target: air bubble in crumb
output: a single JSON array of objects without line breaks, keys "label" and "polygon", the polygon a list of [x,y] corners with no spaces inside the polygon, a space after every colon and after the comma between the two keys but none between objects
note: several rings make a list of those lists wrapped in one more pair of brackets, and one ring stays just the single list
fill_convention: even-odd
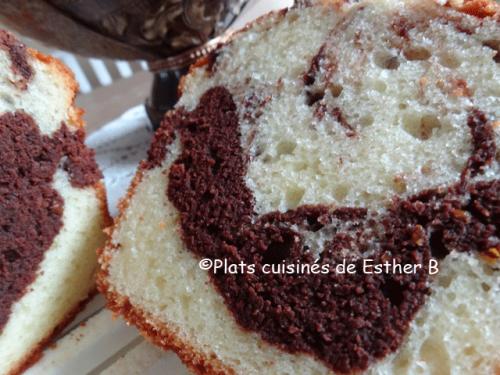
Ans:
[{"label": "air bubble in crumb", "polygon": [[330,84],[329,87],[330,92],[333,97],[339,97],[341,94],[343,90],[343,89],[342,85],[336,84]]},{"label": "air bubble in crumb", "polygon": [[375,90],[381,93],[385,92],[387,88],[387,87],[386,83],[380,80],[376,80],[373,85]]},{"label": "air bubble in crumb", "polygon": [[402,176],[395,176],[393,180],[393,186],[396,193],[401,194],[405,193],[407,190],[407,184],[404,177]]},{"label": "air bubble in crumb", "polygon": [[431,54],[429,50],[423,47],[410,47],[406,49],[405,49],[403,53],[406,59],[410,61],[418,61],[427,60],[430,58]]},{"label": "air bubble in crumb", "polygon": [[307,169],[308,165],[306,162],[300,162],[300,161],[293,164],[293,170],[299,172]]},{"label": "air bubble in crumb", "polygon": [[156,279],[155,277],[155,285],[159,290],[163,290],[165,288],[166,284],[165,280],[161,277],[157,277]]},{"label": "air bubble in crumb", "polygon": [[460,317],[468,317],[468,315],[467,308],[465,304],[461,303],[456,308],[455,314]]},{"label": "air bubble in crumb", "polygon": [[359,121],[362,126],[369,126],[373,124],[374,123],[374,119],[373,116],[369,115],[364,115],[366,116],[361,117]]},{"label": "air bubble in crumb", "polygon": [[484,291],[487,292],[491,289],[491,286],[484,282],[480,284],[482,285],[481,286]]},{"label": "air bubble in crumb", "polygon": [[426,363],[430,371],[429,373],[435,374],[446,375],[450,374],[450,370],[449,355],[445,345],[439,338],[435,337],[430,337],[425,340],[420,349],[420,357],[422,362]]},{"label": "air bubble in crumb", "polygon": [[281,141],[277,146],[277,154],[279,155],[283,155],[292,154],[295,149],[297,145],[294,141]]},{"label": "air bubble in crumb", "polygon": [[267,154],[262,158],[262,162],[265,164],[270,163],[272,159],[272,157],[268,154]]},{"label": "air bubble in crumb", "polygon": [[458,68],[461,64],[461,62],[457,56],[449,52],[445,52],[447,53],[443,53],[440,57],[440,61],[441,65],[449,68],[452,69]]},{"label": "air bubble in crumb", "polygon": [[340,185],[335,188],[334,193],[335,199],[339,202],[343,201],[346,198],[349,191],[349,190],[348,186],[344,185]]},{"label": "air bubble in crumb", "polygon": [[476,352],[474,348],[470,346],[467,346],[464,350],[464,354],[467,356],[472,356],[476,354]]},{"label": "air bubble in crumb", "polygon": [[436,116],[432,115],[427,115],[421,116],[418,114],[412,113],[408,113],[403,116],[403,126],[404,130],[414,137],[421,140],[427,140],[432,137],[435,130],[441,128],[441,122]]},{"label": "air bubble in crumb", "polygon": [[432,172],[432,162],[430,161],[428,161],[422,165],[421,169],[421,173],[425,175],[430,175]]},{"label": "air bubble in crumb", "polygon": [[398,68],[399,66],[399,61],[397,57],[386,52],[380,52],[376,54],[375,53],[374,61],[376,65],[384,69],[390,70],[394,70]]},{"label": "air bubble in crumb", "polygon": [[444,288],[448,288],[451,284],[452,280],[452,278],[448,276],[443,276],[439,278],[438,279],[438,285]]},{"label": "air bubble in crumb", "polygon": [[288,209],[293,209],[295,208],[301,203],[303,195],[304,195],[305,191],[303,188],[297,187],[292,187],[287,190],[286,195],[286,204]]}]

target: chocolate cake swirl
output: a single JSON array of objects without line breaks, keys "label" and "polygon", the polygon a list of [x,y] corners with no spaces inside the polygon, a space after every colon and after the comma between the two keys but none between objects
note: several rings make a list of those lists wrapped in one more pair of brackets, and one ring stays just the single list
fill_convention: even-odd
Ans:
[{"label": "chocolate cake swirl", "polygon": [[8,320],[12,306],[26,291],[35,278],[40,263],[44,257],[44,253],[51,245],[62,226],[62,215],[64,208],[64,201],[52,185],[55,172],[59,166],[68,173],[71,184],[76,187],[83,187],[95,185],[102,177],[93,157],[94,153],[83,145],[84,134],[82,129],[72,133],[64,123],[53,136],[42,135],[38,127],[28,114],[20,112],[6,113],[0,116],[0,152],[3,160],[0,169],[0,332]]},{"label": "chocolate cake swirl", "polygon": [[[258,332],[266,340],[292,352],[309,352],[322,359],[335,371],[343,373],[365,370],[373,360],[382,358],[397,349],[418,309],[424,304],[428,289],[428,262],[431,256],[440,260],[452,251],[476,251],[485,253],[499,246],[500,228],[500,179],[470,184],[465,176],[477,174],[492,161],[496,148],[490,124],[483,113],[473,109],[468,122],[474,141],[474,153],[469,159],[460,184],[428,190],[406,199],[396,199],[386,214],[381,214],[354,207],[303,206],[285,213],[276,212],[257,217],[254,212],[252,194],[244,182],[247,161],[240,144],[240,132],[236,106],[229,91],[223,87],[215,87],[203,95],[197,108],[190,113],[180,109],[166,118],[155,138],[148,162],[150,168],[160,165],[165,156],[164,151],[177,133],[182,145],[182,153],[169,170],[168,198],[180,212],[183,241],[188,249],[201,258],[224,259],[230,264],[256,264],[256,273],[230,274],[218,271],[211,277],[239,324],[246,329]],[[330,265],[342,261],[344,248],[348,250],[350,261],[356,265],[356,275],[345,275],[336,273],[303,275],[265,274],[262,269],[265,264],[317,263]],[[422,266],[415,274],[367,274],[362,272],[364,255],[375,246],[378,250],[371,256],[374,265],[393,261],[397,264],[418,264]],[[305,246],[303,236],[291,226],[299,226],[303,231],[314,232],[335,222],[334,235],[323,250],[319,259],[315,259]]]}]

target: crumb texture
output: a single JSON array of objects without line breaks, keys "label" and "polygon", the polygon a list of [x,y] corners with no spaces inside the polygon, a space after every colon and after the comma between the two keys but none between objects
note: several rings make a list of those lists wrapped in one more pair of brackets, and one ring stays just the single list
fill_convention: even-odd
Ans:
[{"label": "crumb texture", "polygon": [[[480,18],[430,1],[370,1],[341,6],[312,6],[273,14],[260,20],[218,50],[210,64],[194,68],[186,78],[178,108],[170,114],[156,138],[147,161],[103,257],[106,290],[128,298],[132,306],[154,318],[154,324],[169,331],[206,358],[213,358],[237,373],[317,374],[363,370],[375,374],[438,374],[493,373],[500,362],[494,336],[500,329],[498,293],[499,195],[499,110],[498,23],[494,17]],[[248,261],[255,264],[289,262],[298,258],[330,260],[337,256],[355,259],[385,255],[384,250],[399,259],[439,259],[440,274],[433,276],[382,278],[379,284],[369,277],[351,285],[342,280],[329,280],[329,284],[286,283],[287,276],[273,278],[212,276],[198,268],[199,259],[206,256]],[[364,305],[380,313],[381,320],[363,315]],[[206,99],[216,91],[219,102]],[[397,311],[410,318],[398,320]],[[373,342],[371,334],[382,326]],[[405,218],[394,224],[392,217]]]}]

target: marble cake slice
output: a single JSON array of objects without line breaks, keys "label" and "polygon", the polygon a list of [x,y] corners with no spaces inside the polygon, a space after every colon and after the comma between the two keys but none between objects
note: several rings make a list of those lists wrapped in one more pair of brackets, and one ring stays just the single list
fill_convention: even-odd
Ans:
[{"label": "marble cake slice", "polygon": [[38,359],[44,346],[79,312],[88,298],[95,293],[95,273],[97,266],[97,248],[104,243],[103,227],[110,221],[107,211],[105,193],[101,174],[95,162],[93,152],[84,145],[84,124],[81,117],[82,111],[74,106],[77,85],[71,72],[57,60],[26,47],[8,32],[0,30],[0,374],[18,374]]},{"label": "marble cake slice", "polygon": [[[173,349],[192,370],[201,374],[229,373],[246,374],[491,374],[500,372],[498,336],[500,332],[499,267],[500,176],[499,161],[500,70],[498,65],[500,34],[498,6],[492,1],[470,1],[439,4],[430,0],[305,2],[302,7],[269,14],[248,26],[210,56],[195,64],[182,82],[180,102],[168,113],[156,134],[147,159],[141,164],[100,260],[99,288],[107,297],[109,307],[140,329],[144,336],[163,348]],[[344,262],[354,265],[355,273],[325,272]],[[217,262],[227,268],[202,270]],[[405,274],[396,270],[404,264],[413,270]]]}]

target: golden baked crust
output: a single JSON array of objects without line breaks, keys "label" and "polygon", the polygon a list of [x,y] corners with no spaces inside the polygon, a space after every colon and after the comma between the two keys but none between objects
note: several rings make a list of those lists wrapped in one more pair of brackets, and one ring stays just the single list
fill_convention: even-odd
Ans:
[{"label": "golden baked crust", "polygon": [[447,5],[461,12],[482,18],[487,17],[498,17],[500,14],[500,5],[496,1],[490,0],[447,0]]},{"label": "golden baked crust", "polygon": [[126,321],[138,328],[142,335],[149,341],[165,350],[173,350],[186,365],[192,371],[197,374],[209,374],[213,375],[232,374],[236,373],[232,369],[225,367],[217,358],[215,354],[208,356],[204,353],[197,352],[192,345],[179,337],[175,330],[167,325],[156,320],[145,312],[133,306],[126,297],[121,296],[114,292],[109,291],[107,284],[101,274],[98,278],[98,287],[100,292],[105,294],[108,302],[107,307],[116,314],[124,317]]},{"label": "golden baked crust", "polygon": [[85,308],[87,304],[93,297],[97,295],[97,290],[93,290],[89,295],[88,298],[82,301],[70,311],[58,325],[54,329],[54,330],[26,355],[24,359],[19,362],[7,375],[17,375],[21,374],[42,358],[44,349],[52,343],[53,341],[76,316]]}]

